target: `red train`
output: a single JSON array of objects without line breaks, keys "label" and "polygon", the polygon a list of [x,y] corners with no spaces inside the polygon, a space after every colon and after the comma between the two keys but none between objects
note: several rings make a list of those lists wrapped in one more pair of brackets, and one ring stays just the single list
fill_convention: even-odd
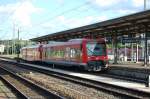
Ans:
[{"label": "red train", "polygon": [[97,40],[91,39],[74,39],[70,40],[67,42],[56,42],[49,44],[42,44],[34,46],[26,47],[22,48],[21,51],[21,55],[23,59],[23,60],[30,61],[39,61],[46,62],[52,64],[59,64],[60,67],[60,64],[66,66],[76,66],[84,68],[85,70],[92,71],[100,71],[106,69],[108,65],[108,58],[107,54],[106,45],[105,39],[102,38]]}]

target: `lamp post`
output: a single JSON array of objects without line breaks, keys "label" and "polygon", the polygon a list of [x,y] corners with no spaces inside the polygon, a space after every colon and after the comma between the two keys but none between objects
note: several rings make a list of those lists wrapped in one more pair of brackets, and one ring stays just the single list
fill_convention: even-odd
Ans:
[{"label": "lamp post", "polygon": [[18,32],[17,43],[17,62],[19,62],[19,58],[20,50],[20,45],[19,36],[20,32],[18,28]]},{"label": "lamp post", "polygon": [[144,10],[146,10],[146,0],[144,0]]}]

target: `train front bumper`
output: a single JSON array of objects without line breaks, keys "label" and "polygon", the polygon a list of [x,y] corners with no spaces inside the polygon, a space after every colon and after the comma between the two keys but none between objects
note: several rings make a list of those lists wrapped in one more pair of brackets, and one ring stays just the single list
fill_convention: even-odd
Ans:
[{"label": "train front bumper", "polygon": [[108,65],[108,63],[104,61],[89,61],[88,64],[88,68],[92,70],[90,71],[100,71],[106,69],[107,69]]}]

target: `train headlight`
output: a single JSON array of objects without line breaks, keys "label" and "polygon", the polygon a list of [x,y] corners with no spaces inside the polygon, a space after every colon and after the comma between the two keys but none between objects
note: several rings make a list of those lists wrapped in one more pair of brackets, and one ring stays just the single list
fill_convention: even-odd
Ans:
[{"label": "train headlight", "polygon": [[106,69],[108,67],[108,63],[106,63],[105,67],[106,65]]}]

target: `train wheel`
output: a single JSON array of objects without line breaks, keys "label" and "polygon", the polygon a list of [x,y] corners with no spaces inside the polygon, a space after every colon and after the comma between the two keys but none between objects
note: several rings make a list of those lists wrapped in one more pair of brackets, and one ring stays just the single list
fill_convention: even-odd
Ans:
[{"label": "train wheel", "polygon": [[90,72],[93,70],[89,68],[86,70]]},{"label": "train wheel", "polygon": [[90,72],[94,70],[93,69],[91,66],[88,66],[84,69]]}]

